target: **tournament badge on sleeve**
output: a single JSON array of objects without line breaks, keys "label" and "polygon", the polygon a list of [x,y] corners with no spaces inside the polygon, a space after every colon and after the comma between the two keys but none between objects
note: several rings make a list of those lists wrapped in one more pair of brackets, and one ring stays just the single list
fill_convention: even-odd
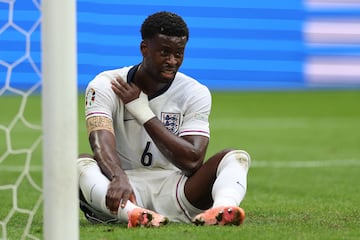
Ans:
[{"label": "tournament badge on sleeve", "polygon": [[95,100],[95,90],[92,88],[90,88],[86,94],[86,99],[85,106],[87,107],[91,107],[93,104]]},{"label": "tournament badge on sleeve", "polygon": [[161,121],[167,129],[171,132],[175,134],[177,133],[179,129],[180,119],[180,113],[170,113],[162,112],[161,115]]}]

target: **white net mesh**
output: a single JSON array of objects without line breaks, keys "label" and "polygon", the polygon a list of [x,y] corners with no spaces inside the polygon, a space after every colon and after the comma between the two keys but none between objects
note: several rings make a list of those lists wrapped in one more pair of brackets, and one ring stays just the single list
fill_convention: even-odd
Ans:
[{"label": "white net mesh", "polygon": [[41,146],[42,139],[41,122],[41,101],[40,93],[41,81],[40,58],[40,33],[41,19],[40,2],[33,0],[0,0],[0,125],[0,199],[1,204],[0,213],[0,239],[39,239],[42,234],[42,214],[40,210],[42,205]]}]

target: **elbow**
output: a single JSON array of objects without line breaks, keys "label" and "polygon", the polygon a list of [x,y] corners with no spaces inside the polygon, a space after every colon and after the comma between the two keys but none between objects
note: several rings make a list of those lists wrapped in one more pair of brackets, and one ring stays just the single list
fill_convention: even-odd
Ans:
[{"label": "elbow", "polygon": [[185,176],[189,177],[191,176],[198,171],[203,164],[204,158],[204,156],[203,151],[195,150],[197,149],[192,149],[192,151],[188,153],[186,159],[183,159],[182,162],[185,163],[185,166],[183,166],[182,170]]},{"label": "elbow", "polygon": [[199,168],[194,168],[185,170],[182,171],[183,173],[186,177],[190,177],[194,174],[196,173]]},{"label": "elbow", "polygon": [[189,177],[191,176],[198,171],[203,164],[203,159],[199,159],[195,161],[193,161],[187,164],[187,166],[182,169],[184,170],[182,170],[185,176]]}]

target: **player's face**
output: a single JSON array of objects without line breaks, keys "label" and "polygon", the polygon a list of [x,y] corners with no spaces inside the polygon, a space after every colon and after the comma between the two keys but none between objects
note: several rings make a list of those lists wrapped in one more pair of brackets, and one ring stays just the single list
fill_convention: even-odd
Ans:
[{"label": "player's face", "polygon": [[163,82],[168,82],[173,80],[177,71],[180,67],[183,61],[185,48],[187,41],[186,37],[176,37],[159,34],[155,38],[148,40],[144,40],[141,45],[141,49],[143,56],[143,66],[146,71],[150,76],[158,81]]}]

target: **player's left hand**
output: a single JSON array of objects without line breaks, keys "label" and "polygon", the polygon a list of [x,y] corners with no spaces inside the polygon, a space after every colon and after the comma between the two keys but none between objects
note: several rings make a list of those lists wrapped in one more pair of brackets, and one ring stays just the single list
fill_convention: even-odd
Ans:
[{"label": "player's left hand", "polygon": [[115,94],[122,100],[124,104],[126,104],[138,98],[139,98],[140,93],[141,91],[136,84],[130,83],[130,84],[126,82],[119,76],[115,77],[111,82],[111,87]]}]

